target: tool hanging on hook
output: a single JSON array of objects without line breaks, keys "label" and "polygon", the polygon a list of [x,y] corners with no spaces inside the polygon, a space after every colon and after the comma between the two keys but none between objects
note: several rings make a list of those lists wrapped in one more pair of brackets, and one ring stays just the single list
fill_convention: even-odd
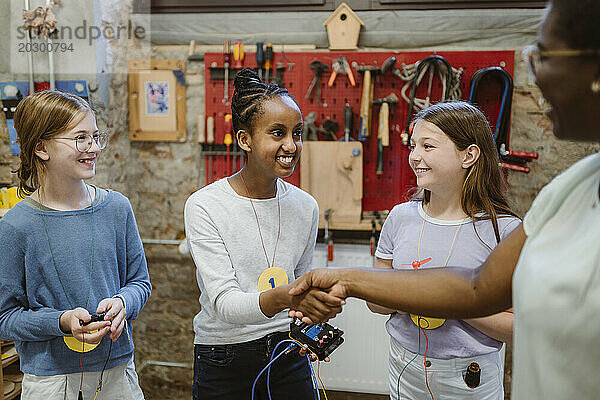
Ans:
[{"label": "tool hanging on hook", "polygon": [[271,74],[271,70],[273,63],[274,54],[273,53],[273,47],[271,43],[267,43],[265,49],[265,83],[269,83],[269,79]]},{"label": "tool hanging on hook", "polygon": [[373,105],[380,105],[379,121],[378,128],[378,145],[376,167],[376,174],[379,175],[383,174],[383,153],[384,147],[389,147],[389,136],[390,127],[389,129],[390,115],[390,107],[398,103],[399,99],[394,93],[390,93],[387,97],[380,99],[373,99]]},{"label": "tool hanging on hook", "polygon": [[328,82],[328,87],[332,87],[335,80],[338,74],[342,74],[347,75],[351,86],[356,86],[355,80],[352,72],[347,60],[344,56],[340,56],[338,59],[333,62],[332,67],[332,71],[330,78]]},{"label": "tool hanging on hook", "polygon": [[333,240],[329,228],[329,221],[333,212],[333,209],[327,209],[324,214],[325,220],[325,224],[324,241],[327,246],[327,256],[326,267],[330,261],[331,263],[334,259],[333,246]]},{"label": "tool hanging on hook", "polygon": [[513,80],[511,75],[505,69],[498,67],[488,67],[477,71],[471,78],[469,100],[471,104],[477,105],[477,99],[480,83],[483,79],[491,77],[501,78],[503,86],[500,111],[499,111],[493,135],[500,158],[500,166],[504,168],[526,173],[531,172],[526,163],[538,158],[538,153],[532,152],[515,152],[507,150],[508,134],[510,123],[510,117],[512,104],[513,86]]},{"label": "tool hanging on hook", "polygon": [[262,82],[263,75],[263,71],[262,71],[264,60],[263,45],[265,44],[262,42],[257,42],[256,45],[256,61],[259,78]]},{"label": "tool hanging on hook", "polygon": [[244,51],[243,44],[241,40],[236,40],[235,45],[234,43],[233,58],[234,56],[233,68],[239,69],[243,68],[244,55]]},{"label": "tool hanging on hook", "polygon": [[[407,73],[408,81],[401,90],[401,95],[409,104],[404,132],[402,134],[402,138],[403,144],[408,145],[410,127],[412,119],[413,108],[422,109],[428,107],[431,103],[431,98],[432,84],[435,70],[437,70],[442,86],[442,95],[439,101],[442,102],[451,99],[458,99],[461,97],[460,86],[460,80],[462,76],[463,68],[454,69],[444,57],[437,55],[431,55],[418,62],[411,68],[403,64],[403,69],[414,69],[411,73]],[[424,99],[416,99],[416,91],[425,74],[428,70],[430,71],[427,92],[427,97]],[[410,97],[407,97],[405,93],[408,87],[412,87]]]},{"label": "tool hanging on hook", "polygon": [[363,72],[363,88],[360,106],[360,123],[358,135],[358,141],[366,141],[370,135],[371,127],[371,110],[373,91],[373,79],[382,71],[377,65],[361,65],[356,67],[357,72]]},{"label": "tool hanging on hook", "polygon": [[224,139],[224,143],[226,147],[226,153],[227,173],[229,177],[232,173],[232,170],[230,150],[232,142],[233,142],[232,137],[232,114],[225,114],[224,119],[224,133],[225,131]]},{"label": "tool hanging on hook", "polygon": [[324,73],[329,71],[329,65],[317,60],[313,60],[309,65],[310,69],[314,72],[314,77],[310,84],[308,89],[305,95],[305,98],[308,99],[312,97],[312,93],[316,90],[317,103],[320,103],[321,99],[321,86],[320,81],[321,77]]},{"label": "tool hanging on hook", "polygon": [[223,48],[224,68],[224,96],[221,102],[226,105],[229,103],[228,99],[229,77],[229,71],[231,59],[231,40],[224,40]]}]

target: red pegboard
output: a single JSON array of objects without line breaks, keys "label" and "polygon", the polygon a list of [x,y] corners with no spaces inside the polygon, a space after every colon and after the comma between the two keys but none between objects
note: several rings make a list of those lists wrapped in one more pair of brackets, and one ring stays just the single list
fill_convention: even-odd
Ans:
[{"label": "red pegboard", "polygon": [[[352,137],[357,138],[363,77],[351,66],[357,85],[352,88],[346,75],[338,75],[333,87],[326,86],[331,73],[325,73],[321,79],[321,104],[317,103],[316,98],[305,99],[305,94],[314,76],[309,67],[310,61],[317,60],[330,65],[343,54],[350,63],[381,66],[391,55],[397,58],[396,67],[401,68],[401,63],[412,64],[432,54],[431,52],[289,52],[284,55],[294,64],[291,72],[287,67],[283,75],[284,85],[299,103],[304,116],[313,111],[318,113],[317,127],[326,119],[331,119],[340,123],[339,137],[343,137],[343,108],[347,102],[352,106],[354,113]],[[405,82],[389,72],[384,76],[378,77],[375,82],[373,98],[382,98],[394,91],[400,100],[392,109],[390,125],[390,146],[384,149],[384,174],[376,175],[378,105],[372,108],[371,136],[363,144],[363,211],[388,210],[405,199],[406,190],[415,186],[415,177],[408,165],[408,147],[402,144],[400,135],[405,128],[408,105],[399,94]],[[462,52],[451,51],[435,53],[446,58],[454,68],[464,68],[461,83],[462,99],[468,99],[470,79],[477,70],[490,66],[501,66],[512,75],[514,67],[514,51],[482,51]],[[231,112],[229,107],[222,103],[225,82],[221,79],[210,79],[210,68],[223,68],[223,53],[205,53],[205,86],[206,116],[215,117],[215,143],[223,143],[224,131],[224,114]],[[500,82],[487,80],[480,85],[478,100],[478,105],[488,117],[493,131],[499,109],[502,90]],[[227,166],[225,156],[213,156],[211,181],[227,176]],[[432,92],[433,101],[441,98],[442,87],[436,76]],[[246,53],[244,67],[256,68],[254,53]],[[417,91],[418,99],[426,96],[427,76],[421,83]],[[300,167],[286,181],[300,186]],[[230,77],[229,98],[233,92],[233,72]],[[275,53],[274,66],[279,61],[280,53]]]}]

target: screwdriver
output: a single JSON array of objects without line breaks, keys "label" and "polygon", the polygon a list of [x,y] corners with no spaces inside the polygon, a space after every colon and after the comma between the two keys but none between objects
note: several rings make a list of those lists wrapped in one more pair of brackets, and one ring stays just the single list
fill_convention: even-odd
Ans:
[{"label": "screwdriver", "polygon": [[228,176],[231,175],[231,166],[230,149],[232,142],[232,114],[225,114],[224,119],[224,129],[225,133],[224,138],[224,143],[226,146],[227,157],[226,159]]},{"label": "screwdriver", "polygon": [[[206,143],[211,144],[214,142],[214,118],[211,116],[207,118],[206,127]],[[211,182],[212,178],[213,155],[205,155],[205,163],[206,185],[207,185]],[[206,147],[209,148],[211,147]]]},{"label": "screwdriver", "polygon": [[375,256],[376,244],[376,223],[374,218],[371,222],[372,226],[370,241],[370,254],[373,258]]},{"label": "screwdriver", "polygon": [[270,71],[272,67],[273,58],[274,56],[272,43],[267,43],[265,53],[265,82],[268,83],[269,79]]},{"label": "screwdriver", "polygon": [[238,69],[243,67],[244,53],[243,44],[241,40],[237,40],[234,45],[233,56],[234,57],[233,68],[238,68]]},{"label": "screwdriver", "polygon": [[262,67],[264,62],[263,47],[263,42],[257,42],[256,45],[256,59],[258,74],[261,81],[262,79]]},{"label": "screwdriver", "polygon": [[351,106],[347,103],[346,104],[344,108],[344,141],[348,142],[350,140],[352,128],[353,116],[353,111]]},{"label": "screwdriver", "polygon": [[222,103],[227,104],[228,102],[229,72],[229,68],[231,59],[231,40],[224,40],[223,48],[224,66],[224,98],[222,99]]}]

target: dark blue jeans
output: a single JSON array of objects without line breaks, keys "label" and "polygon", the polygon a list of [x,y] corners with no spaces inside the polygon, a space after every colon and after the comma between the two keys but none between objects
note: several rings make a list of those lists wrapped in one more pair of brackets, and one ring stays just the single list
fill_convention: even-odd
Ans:
[{"label": "dark blue jeans", "polygon": [[[252,398],[252,386],[257,375],[268,363],[275,348],[280,341],[288,338],[287,332],[276,332],[259,339],[247,342],[227,345],[194,345],[195,357],[194,366],[193,399],[198,400],[210,399],[229,400],[243,400]],[[289,353],[281,356],[272,365],[270,377],[271,396],[273,400],[314,400],[315,396],[307,358],[299,356],[297,348]],[[266,370],[257,383],[253,399],[268,399],[266,383]],[[286,343],[278,347],[276,356],[287,347]]]}]

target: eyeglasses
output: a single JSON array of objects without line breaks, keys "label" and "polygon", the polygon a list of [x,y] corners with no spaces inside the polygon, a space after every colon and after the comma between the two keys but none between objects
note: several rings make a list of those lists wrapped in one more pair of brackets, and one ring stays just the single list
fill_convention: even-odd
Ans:
[{"label": "eyeglasses", "polygon": [[565,57],[588,56],[600,55],[600,49],[573,49],[551,50],[540,50],[537,45],[531,45],[524,48],[522,52],[523,57],[528,63],[530,73],[535,76],[541,65],[543,57]]},{"label": "eyeglasses", "polygon": [[51,139],[60,139],[75,140],[76,147],[78,151],[82,152],[87,152],[92,146],[94,140],[98,146],[101,150],[105,148],[108,143],[109,136],[107,132],[99,132],[101,133],[87,134],[83,134],[79,135],[74,138],[60,137],[55,137]]}]

